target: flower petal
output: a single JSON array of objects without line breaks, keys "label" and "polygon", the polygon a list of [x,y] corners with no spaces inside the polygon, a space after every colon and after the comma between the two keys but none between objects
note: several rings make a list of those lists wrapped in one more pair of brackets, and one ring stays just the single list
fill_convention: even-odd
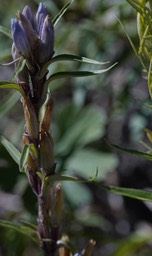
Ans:
[{"label": "flower petal", "polygon": [[48,14],[46,9],[46,5],[45,7],[44,3],[40,3],[36,14],[36,23],[35,28],[36,26],[36,32],[37,30],[38,34],[41,34],[42,27],[45,19]]},{"label": "flower petal", "polygon": [[40,36],[41,42],[42,43],[40,49],[40,62],[46,61],[47,60],[52,57],[52,56],[54,52],[54,28],[52,23],[48,15],[47,15],[44,21],[42,29]]},{"label": "flower petal", "polygon": [[31,50],[28,39],[27,38],[26,34],[22,28],[19,23],[16,19],[12,19],[11,22],[11,27],[12,33],[14,44],[19,53],[20,54],[28,58],[30,56],[31,52]]},{"label": "flower petal", "polygon": [[33,20],[33,15],[30,7],[29,6],[25,6],[22,12],[23,15],[29,20],[33,27],[34,18]]}]

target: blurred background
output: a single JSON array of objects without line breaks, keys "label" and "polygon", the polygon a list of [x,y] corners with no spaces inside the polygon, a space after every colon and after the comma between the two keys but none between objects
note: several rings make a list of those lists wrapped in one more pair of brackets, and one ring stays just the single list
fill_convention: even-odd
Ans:
[{"label": "blurred background", "polygon": [[[117,18],[119,18],[138,49],[138,39],[136,27],[136,15],[132,7],[124,0],[103,1],[97,0],[76,0],[55,28],[55,54],[66,53],[75,54],[101,61],[108,61],[112,64],[118,62],[114,68],[106,73],[95,77],[61,79],[52,83],[52,94],[55,102],[52,131],[55,142],[55,151],[58,170],[64,170],[65,174],[72,175],[87,179],[94,176],[98,168],[98,176],[96,180],[112,185],[136,188],[150,188],[152,184],[151,162],[112,149],[106,141],[125,147],[144,150],[141,141],[145,141],[144,128],[151,129],[151,109],[146,107],[149,103],[149,97],[145,75],[139,62],[135,55]],[[61,227],[61,233],[67,233],[76,248],[81,251],[91,237],[96,240],[96,246],[93,255],[110,256],[151,256],[152,246],[151,238],[152,234],[152,204],[126,198],[113,194],[91,184],[77,184],[63,181],[64,203],[64,209]],[[0,144],[0,219],[11,220],[16,223],[26,221],[36,224],[37,208],[36,199],[28,185],[26,176],[18,171],[18,167],[4,147]],[[0,134],[7,138],[21,151],[21,143],[24,124],[22,107],[19,94],[10,90],[0,90]],[[0,227],[0,256],[14,256],[41,255],[38,248],[29,238],[9,228]],[[27,4],[36,12],[39,1],[0,0],[0,24],[10,29],[10,20],[15,17],[17,10],[21,10]],[[65,70],[93,70],[95,66],[71,62],[59,62],[51,67],[50,72]],[[0,63],[6,63],[11,61],[11,40],[4,35],[0,33]],[[45,4],[52,19],[68,1],[64,0],[46,0]],[[11,80],[13,76],[14,65],[0,66],[1,80]]]}]

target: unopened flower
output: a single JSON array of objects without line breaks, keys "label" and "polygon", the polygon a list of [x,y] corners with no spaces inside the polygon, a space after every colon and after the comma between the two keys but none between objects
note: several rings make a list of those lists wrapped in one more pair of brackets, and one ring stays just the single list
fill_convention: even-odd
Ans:
[{"label": "unopened flower", "polygon": [[54,145],[53,140],[50,134],[46,132],[42,133],[41,135],[39,147],[40,157],[40,170],[46,175],[54,174],[55,169],[54,158]]},{"label": "unopened flower", "polygon": [[52,208],[52,214],[51,218],[52,226],[59,226],[59,224],[61,219],[63,207],[63,200],[62,189],[61,184],[57,184],[55,188],[55,189],[53,197],[53,204],[54,204]]},{"label": "unopened flower", "polygon": [[22,55],[26,58],[29,58],[31,54],[31,48],[26,34],[22,27],[21,27],[19,23],[16,19],[12,19],[11,22],[11,29],[14,43],[13,46],[14,48],[14,45],[20,55]]},{"label": "unopened flower", "polygon": [[20,55],[26,58],[33,63],[37,64],[41,64],[50,59],[52,56],[54,52],[54,28],[52,23],[48,15],[45,5],[41,3],[40,2],[36,15],[35,19],[29,6],[25,6],[22,12],[23,13],[19,12],[17,14],[17,19],[12,19],[11,24],[11,28],[13,40],[16,49]]}]

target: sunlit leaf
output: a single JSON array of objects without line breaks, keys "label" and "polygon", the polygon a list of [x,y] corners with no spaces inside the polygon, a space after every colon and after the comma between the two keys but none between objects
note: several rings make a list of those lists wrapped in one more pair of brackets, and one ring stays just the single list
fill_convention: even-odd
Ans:
[{"label": "sunlit leaf", "polygon": [[17,148],[10,142],[5,138],[1,136],[1,142],[2,144],[6,149],[16,163],[19,164],[20,160],[21,154]]},{"label": "sunlit leaf", "polygon": [[146,134],[147,137],[152,144],[152,131],[146,128],[144,130]]}]

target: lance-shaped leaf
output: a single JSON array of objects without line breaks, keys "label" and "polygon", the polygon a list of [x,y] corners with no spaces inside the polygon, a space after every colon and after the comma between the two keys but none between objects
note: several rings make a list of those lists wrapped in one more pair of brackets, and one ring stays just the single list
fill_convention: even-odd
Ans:
[{"label": "lance-shaped leaf", "polygon": [[93,76],[101,74],[106,72],[113,68],[117,63],[114,64],[109,67],[105,69],[89,71],[63,71],[52,74],[45,83],[44,86],[43,93],[41,99],[41,105],[45,102],[46,98],[46,93],[48,90],[49,84],[53,81],[57,79],[65,78],[70,77],[82,77]]},{"label": "lance-shaped leaf", "polygon": [[24,172],[25,171],[25,167],[28,159],[30,149],[29,151],[29,145],[25,144],[20,158],[19,167],[20,172]]},{"label": "lance-shaped leaf", "polygon": [[85,57],[77,56],[79,55],[65,54],[60,54],[55,56],[44,65],[39,75],[40,80],[46,73],[46,71],[49,65],[55,62],[60,61],[75,61],[88,64],[101,65],[109,63],[109,61],[105,62],[102,62],[91,59]]},{"label": "lance-shaped leaf", "polygon": [[145,201],[152,201],[152,192],[147,191],[145,190],[130,188],[125,188],[121,187],[104,185],[103,183],[96,181],[96,176],[93,178],[89,178],[88,180],[76,178],[76,177],[65,175],[61,175],[57,174],[50,177],[46,177],[46,179],[51,179],[51,181],[68,181],[84,183],[92,183],[104,189],[115,193],[122,196],[126,196],[132,198]]},{"label": "lance-shaped leaf", "polygon": [[1,102],[0,109],[0,117],[1,119],[3,115],[4,116],[15,104],[19,99],[19,94],[17,92],[11,93],[13,92],[9,93],[8,93]]},{"label": "lance-shaped leaf", "polygon": [[136,56],[137,56],[143,67],[146,71],[148,74],[148,69],[146,61],[143,55],[142,54],[138,54],[140,53],[136,50],[136,48],[132,40],[128,34],[126,29],[119,18],[117,16],[118,21],[120,24],[129,42]]},{"label": "lance-shaped leaf", "polygon": [[26,170],[26,165],[28,160],[29,154],[31,154],[33,159],[37,160],[37,156],[38,158],[37,154],[38,154],[34,144],[30,143],[32,144],[27,145],[29,144],[25,144],[20,158],[19,167],[20,172],[25,172]]},{"label": "lance-shaped leaf", "polygon": [[24,224],[14,223],[10,221],[0,220],[0,226],[2,227],[11,229],[22,234],[23,235],[24,235],[31,239],[38,244],[38,237],[36,229],[34,227]]},{"label": "lance-shaped leaf", "polygon": [[142,152],[137,150],[129,149],[124,148],[114,144],[110,144],[109,142],[109,145],[115,148],[125,152],[129,153],[133,155],[135,155],[148,160],[152,160],[152,154],[146,153],[147,152]]},{"label": "lance-shaped leaf", "polygon": [[14,89],[18,91],[23,95],[21,96],[24,96],[24,92],[22,88],[17,84],[10,81],[0,81],[0,90],[1,88],[4,89]]},{"label": "lance-shaped leaf", "polygon": [[14,73],[14,77],[13,77],[15,80],[18,75],[24,68],[26,64],[26,59],[25,59],[21,57],[18,62],[17,66]]},{"label": "lance-shaped leaf", "polygon": [[64,14],[68,9],[74,1],[75,0],[73,0],[71,1],[63,6],[63,7],[53,20],[54,21],[52,21],[54,26],[56,26],[56,25],[60,19],[61,19]]},{"label": "lance-shaped leaf", "polygon": [[1,142],[2,144],[6,149],[16,163],[19,164],[20,160],[21,154],[17,148],[10,142],[5,138],[1,136]]},{"label": "lance-shaped leaf", "polygon": [[51,81],[58,79],[69,77],[82,77],[93,76],[101,74],[106,72],[115,66],[118,63],[116,63],[111,66],[105,69],[90,71],[63,71],[52,74],[47,81],[48,85]]},{"label": "lance-shaped leaf", "polygon": [[126,1],[135,8],[137,12],[142,13],[144,13],[144,9],[145,7],[147,11],[147,7],[145,6],[145,2],[143,1],[129,0]]},{"label": "lance-shaped leaf", "polygon": [[[125,196],[136,199],[146,201],[152,201],[152,192],[149,192],[145,190],[129,188],[125,188],[113,186],[109,186],[101,184],[102,187],[105,188],[105,189],[120,195]],[[95,184],[99,185],[99,183],[95,182]]]},{"label": "lance-shaped leaf", "polygon": [[4,34],[10,38],[12,39],[12,37],[11,30],[8,29],[0,25],[0,32]]},{"label": "lance-shaped leaf", "polygon": [[143,232],[135,231],[135,233],[131,234],[125,238],[121,239],[121,241],[119,240],[116,247],[112,253],[111,256],[133,255],[137,255],[138,251],[139,252],[143,253],[142,252],[141,248],[145,248],[146,245],[150,243],[152,235],[151,229],[150,231],[146,230],[146,232]]}]

